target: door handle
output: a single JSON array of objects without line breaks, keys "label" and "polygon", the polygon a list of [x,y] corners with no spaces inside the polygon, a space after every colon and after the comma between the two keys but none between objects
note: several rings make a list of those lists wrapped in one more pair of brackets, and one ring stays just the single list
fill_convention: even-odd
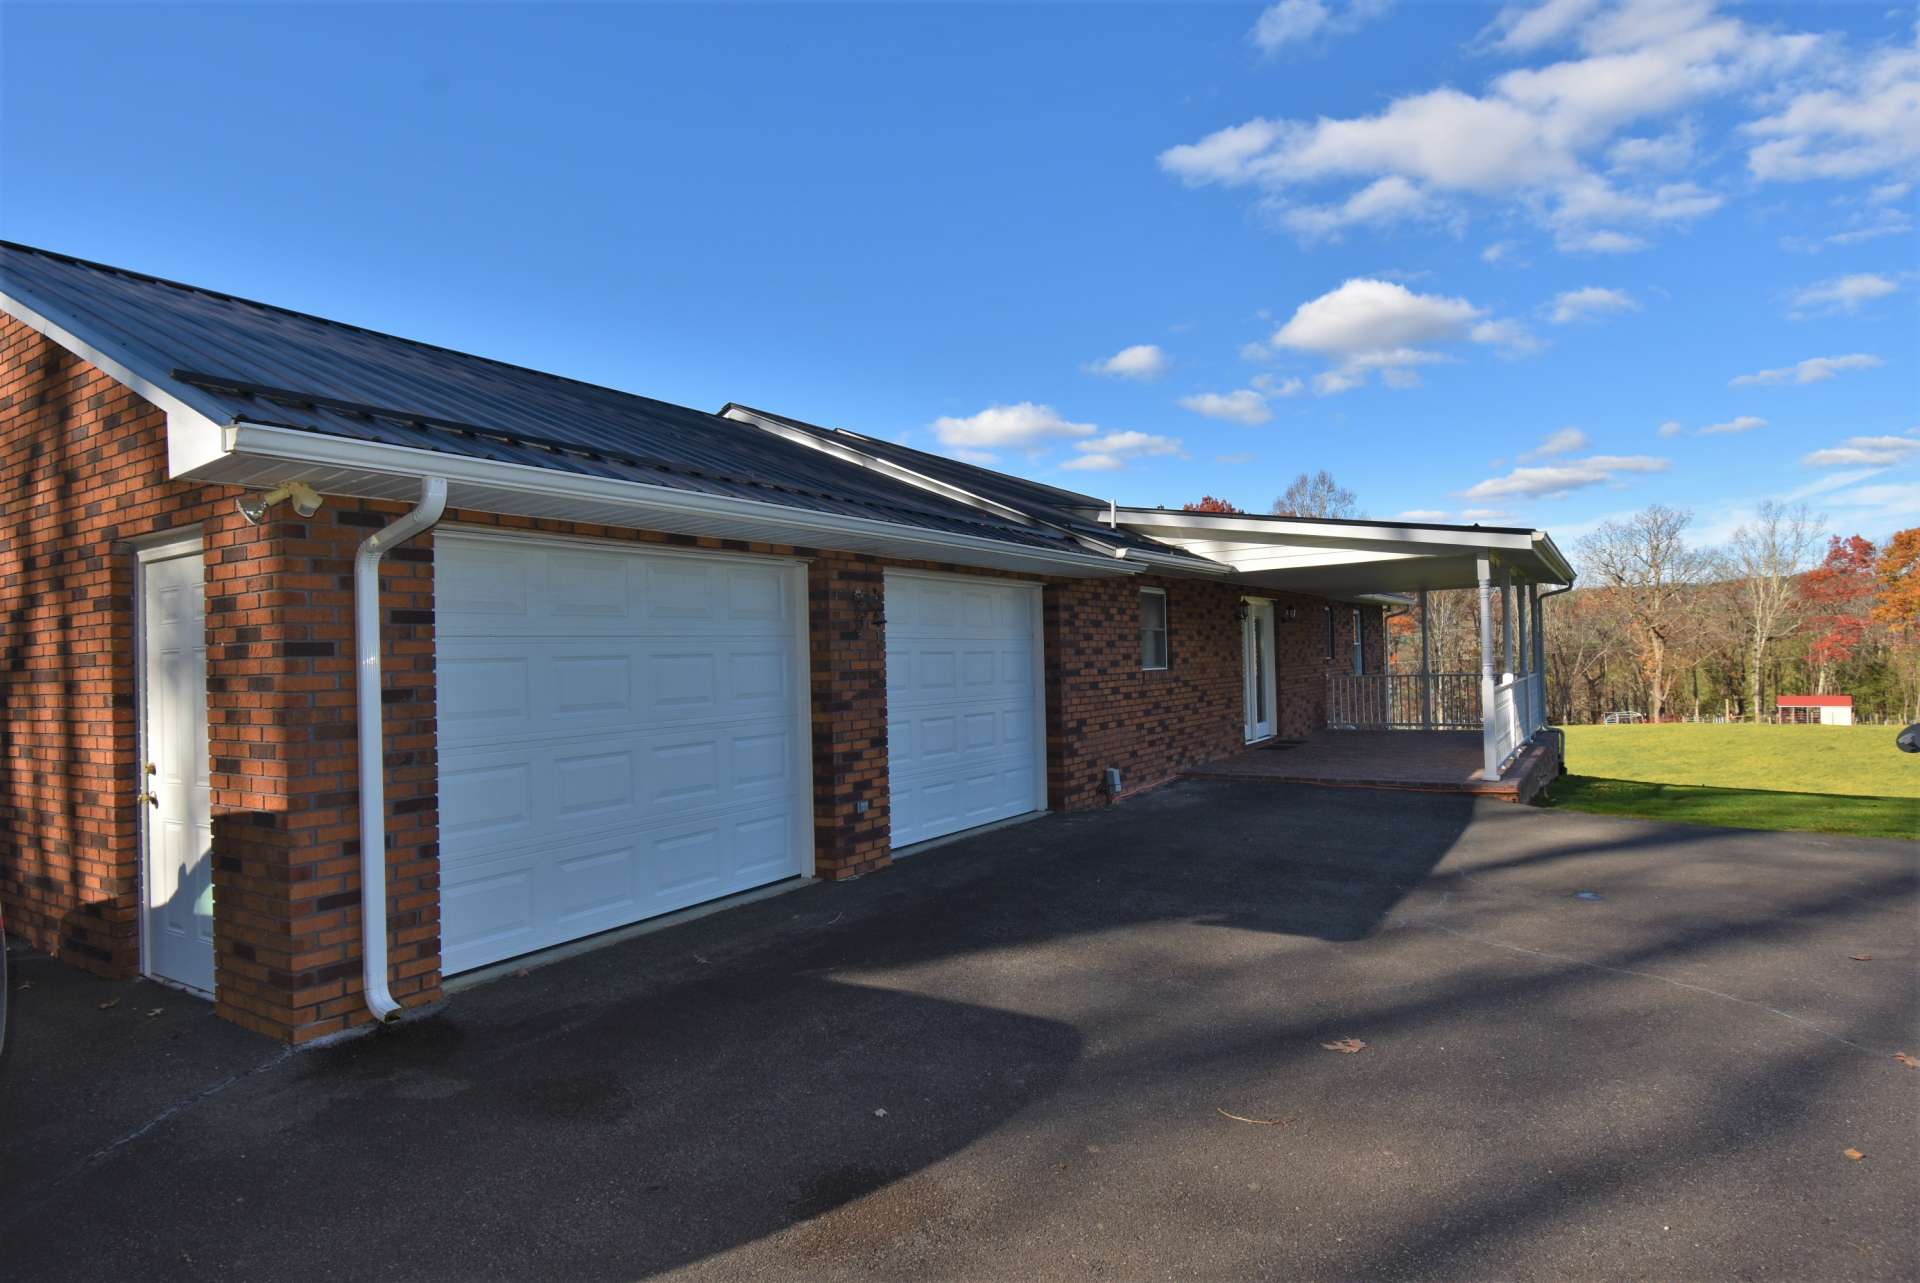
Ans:
[{"label": "door handle", "polygon": [[[156,807],[160,804],[157,793],[144,789],[136,795],[136,802],[147,804]],[[144,774],[150,778],[157,774],[157,765],[153,762],[149,761],[144,764]]]}]

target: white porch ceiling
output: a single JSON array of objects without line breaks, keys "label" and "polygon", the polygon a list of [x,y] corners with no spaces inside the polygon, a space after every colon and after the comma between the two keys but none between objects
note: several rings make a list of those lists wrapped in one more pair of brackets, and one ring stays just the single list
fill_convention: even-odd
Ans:
[{"label": "white porch ceiling", "polygon": [[1230,567],[1246,586],[1346,598],[1476,586],[1482,558],[1522,583],[1571,584],[1574,571],[1545,531],[1449,525],[1332,521],[1123,508],[1094,515]]}]

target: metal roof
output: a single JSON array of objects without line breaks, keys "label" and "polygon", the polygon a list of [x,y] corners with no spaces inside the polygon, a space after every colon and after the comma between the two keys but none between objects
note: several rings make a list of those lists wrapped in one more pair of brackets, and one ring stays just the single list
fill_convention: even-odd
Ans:
[{"label": "metal roof", "polygon": [[722,416],[11,242],[0,242],[0,289],[218,424],[248,423],[780,505],[1043,548],[1081,551],[1071,535],[994,516]]}]

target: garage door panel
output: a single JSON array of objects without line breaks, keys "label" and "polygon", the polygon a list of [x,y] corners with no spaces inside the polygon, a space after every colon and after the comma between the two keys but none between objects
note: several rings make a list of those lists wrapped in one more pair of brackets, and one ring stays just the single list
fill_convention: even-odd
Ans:
[{"label": "garage door panel", "polygon": [[887,584],[888,741],[893,845],[900,846],[1040,808],[1045,803],[1038,780],[1036,648],[1038,594],[1030,588],[984,579],[947,579],[889,574]]},{"label": "garage door panel", "polygon": [[439,643],[442,737],[454,741],[645,722],[649,724],[747,721],[790,716],[798,700],[795,645],[753,639],[698,642],[639,640],[610,644],[608,639],[565,640],[527,637],[477,638],[451,637]]},{"label": "garage door panel", "polygon": [[810,770],[801,715],[800,579],[793,566],[525,540],[476,539],[452,533],[437,546],[443,966],[452,973],[801,873],[810,831]]}]

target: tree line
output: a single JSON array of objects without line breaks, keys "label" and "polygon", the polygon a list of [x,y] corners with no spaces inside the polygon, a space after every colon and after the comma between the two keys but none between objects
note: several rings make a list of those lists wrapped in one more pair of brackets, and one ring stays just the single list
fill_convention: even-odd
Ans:
[{"label": "tree line", "polygon": [[[1848,694],[1859,721],[1920,721],[1920,527],[1898,531],[1879,546],[1861,535],[1821,537],[1826,523],[1803,508],[1768,502],[1719,549],[1689,541],[1690,513],[1660,505],[1603,525],[1575,545],[1578,586],[1547,599],[1544,609],[1549,718],[1558,723],[1596,722],[1612,712],[1635,712],[1652,719],[1766,720],[1780,694]],[[1430,594],[1436,664],[1478,670],[1477,595],[1469,590]],[[1396,671],[1417,670],[1419,617],[1416,609],[1394,619]]]}]

